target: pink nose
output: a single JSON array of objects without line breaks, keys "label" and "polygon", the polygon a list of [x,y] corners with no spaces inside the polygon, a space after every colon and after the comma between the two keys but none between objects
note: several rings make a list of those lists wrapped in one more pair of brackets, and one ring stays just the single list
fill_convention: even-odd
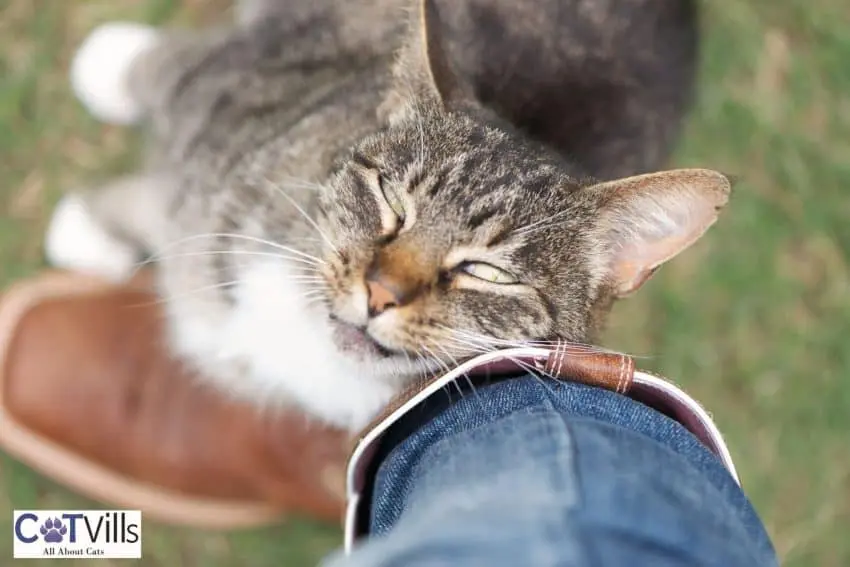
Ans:
[{"label": "pink nose", "polygon": [[367,280],[366,284],[368,292],[368,304],[370,315],[374,316],[382,313],[390,308],[399,306],[402,303],[398,293],[393,293],[392,286],[386,285],[380,281],[376,280]]}]

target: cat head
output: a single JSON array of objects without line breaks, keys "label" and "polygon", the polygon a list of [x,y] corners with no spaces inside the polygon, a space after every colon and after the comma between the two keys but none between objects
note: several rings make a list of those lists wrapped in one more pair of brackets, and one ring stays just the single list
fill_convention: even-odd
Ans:
[{"label": "cat head", "polygon": [[435,2],[424,0],[414,16],[410,39],[397,59],[393,86],[380,110],[387,127],[356,144],[321,197],[319,221],[329,241],[325,268],[332,318],[374,340],[383,356],[419,354],[453,361],[501,345],[556,338],[574,342],[589,342],[613,299],[633,293],[662,264],[695,242],[714,222],[729,198],[730,182],[723,174],[703,169],[672,170],[599,183],[583,177],[570,162],[531,141],[480,106],[454,71],[440,40]]}]

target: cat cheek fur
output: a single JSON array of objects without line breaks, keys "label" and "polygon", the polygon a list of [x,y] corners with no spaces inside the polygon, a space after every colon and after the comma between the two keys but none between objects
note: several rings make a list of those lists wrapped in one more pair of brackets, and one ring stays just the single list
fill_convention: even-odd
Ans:
[{"label": "cat cheek fur", "polygon": [[365,326],[368,321],[368,297],[362,270],[353,269],[346,265],[342,265],[338,260],[334,262],[330,259],[332,269],[327,277],[328,285],[327,291],[330,308],[332,314],[343,321],[356,326]]}]

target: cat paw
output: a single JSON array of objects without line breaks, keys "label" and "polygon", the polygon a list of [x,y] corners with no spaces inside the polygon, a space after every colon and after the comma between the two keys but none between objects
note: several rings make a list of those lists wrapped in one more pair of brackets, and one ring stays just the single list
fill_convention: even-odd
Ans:
[{"label": "cat paw", "polygon": [[159,39],[159,32],[153,27],[134,23],[112,22],[97,27],[83,42],[75,54],[70,67],[70,80],[75,94],[92,115],[105,122],[124,125],[136,123],[142,118],[144,108],[134,100],[129,88],[129,76],[132,65],[138,56],[155,45]]},{"label": "cat paw", "polygon": [[59,202],[48,225],[45,238],[45,253],[48,260],[53,266],[103,277],[114,282],[124,281],[131,276],[138,260],[138,255],[133,247],[108,233],[91,214],[82,198],[74,195],[68,195]]},{"label": "cat paw", "polygon": [[264,9],[269,0],[240,0],[234,4],[235,20],[236,25],[247,27],[258,21],[262,17]]}]

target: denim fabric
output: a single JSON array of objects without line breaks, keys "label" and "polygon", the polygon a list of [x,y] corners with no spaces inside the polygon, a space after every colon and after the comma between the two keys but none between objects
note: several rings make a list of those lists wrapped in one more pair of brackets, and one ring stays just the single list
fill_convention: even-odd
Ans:
[{"label": "denim fabric", "polygon": [[561,566],[568,567],[765,566],[778,564],[770,540],[749,501],[719,461],[678,423],[631,399],[609,391],[571,383],[555,383],[526,376],[481,388],[455,403],[396,446],[379,468],[372,500],[371,539],[347,558],[337,557],[330,563],[336,567],[397,566],[465,566],[512,567]]}]

